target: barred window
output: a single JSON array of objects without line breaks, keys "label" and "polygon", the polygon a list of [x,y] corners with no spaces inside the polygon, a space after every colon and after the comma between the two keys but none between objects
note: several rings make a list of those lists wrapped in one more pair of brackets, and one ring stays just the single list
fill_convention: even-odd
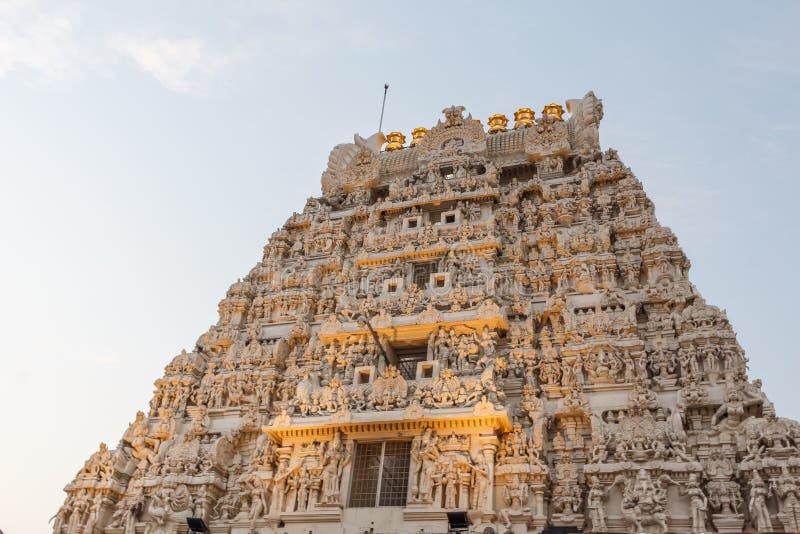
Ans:
[{"label": "barred window", "polygon": [[426,289],[429,283],[430,276],[436,269],[436,263],[432,262],[428,263],[418,263],[413,265],[413,282],[421,289]]},{"label": "barred window", "polygon": [[356,443],[353,473],[349,502],[349,507],[401,506],[405,506],[407,498],[411,443],[407,441],[391,441],[382,443]]},{"label": "barred window", "polygon": [[378,487],[383,445],[382,443],[357,443],[356,447],[350,496],[350,507],[371,507],[375,506],[377,491]]},{"label": "barred window", "polygon": [[426,361],[427,357],[427,345],[421,345],[423,346],[403,347],[393,348],[398,361],[398,369],[405,380],[414,380],[416,377],[417,362]]}]

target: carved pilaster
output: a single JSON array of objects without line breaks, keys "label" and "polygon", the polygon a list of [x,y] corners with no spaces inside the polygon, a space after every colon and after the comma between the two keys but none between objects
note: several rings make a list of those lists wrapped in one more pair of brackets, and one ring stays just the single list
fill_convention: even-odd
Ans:
[{"label": "carved pilaster", "polygon": [[495,479],[495,459],[499,444],[499,439],[494,435],[489,436],[481,436],[479,440],[483,454],[485,455],[487,467],[489,488],[484,499],[484,506],[481,512],[488,513],[492,513],[494,509]]}]

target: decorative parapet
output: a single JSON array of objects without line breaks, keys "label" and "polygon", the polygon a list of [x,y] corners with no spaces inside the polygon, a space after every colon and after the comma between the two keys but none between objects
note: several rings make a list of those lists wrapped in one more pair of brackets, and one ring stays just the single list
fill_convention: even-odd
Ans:
[{"label": "decorative parapet", "polygon": [[[480,331],[486,326],[493,331],[497,330],[504,331],[508,329],[508,323],[507,319],[496,306],[484,308],[483,313],[479,310],[474,310],[458,312],[441,312],[435,321],[426,321],[425,312],[412,316],[386,317],[387,323],[381,323],[382,316],[378,316],[372,319],[371,324],[379,337],[389,341],[400,340],[427,340],[431,334],[443,327],[448,330],[453,329],[458,333],[469,333]],[[320,340],[325,344],[329,344],[335,341],[344,342],[354,335],[369,335],[369,330],[355,322],[338,323],[334,321],[324,323],[319,335]]]},{"label": "decorative parapet", "polygon": [[500,240],[492,235],[482,239],[467,241],[459,241],[451,245],[444,242],[439,242],[427,247],[407,247],[402,250],[385,253],[363,253],[358,255],[356,262],[357,267],[373,267],[390,263],[400,260],[417,260],[435,258],[445,255],[450,252],[468,252],[477,253],[501,248]]}]

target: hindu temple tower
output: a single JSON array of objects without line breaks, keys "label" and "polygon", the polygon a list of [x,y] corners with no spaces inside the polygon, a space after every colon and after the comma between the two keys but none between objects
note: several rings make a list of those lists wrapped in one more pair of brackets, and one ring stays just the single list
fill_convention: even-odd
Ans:
[{"label": "hindu temple tower", "polygon": [[186,517],[202,519],[212,533],[447,533],[449,512],[463,512],[471,532],[537,533],[553,525],[605,532],[787,532],[800,530],[800,425],[778,417],[759,384],[746,376],[747,359],[723,310],[704,301],[688,277],[690,263],[670,229],[660,225],[642,185],[613,149],[601,150],[598,133],[604,107],[591,91],[580,99],[515,112],[513,124],[502,114],[490,116],[486,127],[459,106],[448,107],[433,128],[415,128],[407,147],[403,133],[378,134],[334,147],[322,177],[322,196],[312,198],[270,237],[256,266],[230,288],[219,306],[219,321],[167,365],[147,410],[138,413],[113,451],[102,444],[66,487],[67,498],[53,521],[55,534],[170,534],[187,532]]}]

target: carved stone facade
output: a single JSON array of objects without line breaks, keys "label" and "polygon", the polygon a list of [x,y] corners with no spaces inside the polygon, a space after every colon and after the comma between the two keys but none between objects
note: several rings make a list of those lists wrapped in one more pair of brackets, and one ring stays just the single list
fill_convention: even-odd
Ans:
[{"label": "carved stone facade", "polygon": [[800,424],[778,417],[756,380],[747,379],[745,355],[723,310],[706,303],[688,279],[689,262],[671,231],[659,224],[641,184],[613,150],[600,151],[601,102],[591,92],[563,107],[550,103],[539,117],[526,107],[517,112],[513,129],[504,115],[492,115],[488,132],[460,106],[448,107],[435,127],[414,129],[412,146],[403,148],[403,134],[376,135],[334,148],[322,178],[323,196],[311,199],[268,239],[261,260],[219,303],[219,321],[199,338],[193,351],[176,355],[158,381],[148,412],[139,412],[114,450],[102,444],[66,487],[67,499],[52,520],[56,534],[155,534],[185,532],[186,517],[201,517],[215,533],[446,532],[446,511],[467,511],[474,532],[537,532],[550,525],[613,532],[799,531],[800,523]]}]

